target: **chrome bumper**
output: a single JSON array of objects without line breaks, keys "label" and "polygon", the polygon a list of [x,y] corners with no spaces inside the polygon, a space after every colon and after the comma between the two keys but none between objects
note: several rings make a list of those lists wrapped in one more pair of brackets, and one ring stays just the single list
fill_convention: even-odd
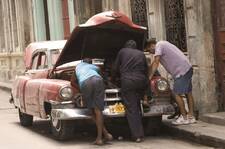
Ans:
[{"label": "chrome bumper", "polygon": [[155,116],[162,115],[166,115],[173,114],[175,111],[174,107],[170,104],[153,104],[155,105],[150,105],[150,110],[146,112],[143,112],[143,116],[146,117]]},{"label": "chrome bumper", "polygon": [[[52,109],[51,114],[52,118],[62,120],[67,120],[84,119],[91,119],[91,111],[87,109]],[[104,111],[103,112],[104,117],[124,117],[125,115],[124,113],[118,114],[110,114]]]},{"label": "chrome bumper", "polygon": [[91,119],[91,111],[87,109],[52,109],[51,114],[51,115],[53,119],[66,120],[81,119]]}]

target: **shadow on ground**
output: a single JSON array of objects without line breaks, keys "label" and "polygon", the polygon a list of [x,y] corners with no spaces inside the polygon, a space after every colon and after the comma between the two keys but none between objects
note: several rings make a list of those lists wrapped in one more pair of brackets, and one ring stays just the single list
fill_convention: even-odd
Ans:
[{"label": "shadow on ground", "polygon": [[[55,139],[52,134],[51,131],[50,121],[48,120],[35,120],[33,123],[33,125],[29,127],[25,127],[21,126],[19,122],[14,122],[13,124],[17,125],[18,127],[22,127],[19,129],[25,129],[31,131],[36,134],[40,135],[47,138],[48,139],[50,139],[59,143],[68,144],[73,144],[77,142],[82,143],[89,143],[94,141],[96,136],[96,127],[94,123],[90,120],[80,120],[75,123],[74,127],[75,127],[74,131],[73,136],[70,140],[64,141],[60,141]],[[109,131],[110,132],[111,132],[114,137],[115,140],[118,140],[118,137],[122,137],[123,138],[122,141],[129,141],[130,139],[129,135],[130,137],[129,127],[126,121],[124,120],[117,120],[119,119],[111,121],[106,121],[106,126]]]}]

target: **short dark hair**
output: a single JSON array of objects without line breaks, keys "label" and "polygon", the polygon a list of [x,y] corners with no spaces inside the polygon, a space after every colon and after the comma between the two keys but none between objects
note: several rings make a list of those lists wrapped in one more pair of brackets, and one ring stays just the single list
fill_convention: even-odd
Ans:
[{"label": "short dark hair", "polygon": [[124,44],[124,48],[129,48],[136,49],[137,47],[137,43],[133,40],[129,40],[125,42],[127,43]]},{"label": "short dark hair", "polygon": [[156,44],[157,43],[156,38],[149,38],[151,39],[147,39],[146,42],[145,47],[147,47],[149,45]]},{"label": "short dark hair", "polygon": [[87,63],[92,64],[92,59],[88,58],[84,58],[83,61],[83,62]]}]

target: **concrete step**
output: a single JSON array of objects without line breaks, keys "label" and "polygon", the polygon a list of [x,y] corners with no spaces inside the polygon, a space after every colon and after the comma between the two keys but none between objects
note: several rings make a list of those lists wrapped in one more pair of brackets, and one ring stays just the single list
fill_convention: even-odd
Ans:
[{"label": "concrete step", "polygon": [[201,120],[207,123],[215,124],[218,125],[225,126],[225,112],[219,112],[215,113],[212,113],[206,114],[201,117]]},{"label": "concrete step", "polygon": [[163,130],[174,136],[179,137],[190,140],[197,143],[202,144],[209,146],[215,147],[223,149],[225,148],[225,126],[218,125],[206,123],[201,121],[199,121],[195,124],[176,126],[175,126],[171,124],[171,120],[163,120],[164,124],[163,126]]}]

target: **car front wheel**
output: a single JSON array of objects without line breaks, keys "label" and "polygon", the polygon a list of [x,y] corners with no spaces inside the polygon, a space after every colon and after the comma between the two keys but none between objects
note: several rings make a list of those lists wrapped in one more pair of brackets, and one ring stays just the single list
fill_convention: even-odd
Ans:
[{"label": "car front wheel", "polygon": [[20,108],[19,110],[19,114],[20,124],[23,126],[27,126],[25,127],[29,126],[32,126],[33,122],[33,116],[27,114],[20,111]]},{"label": "car front wheel", "polygon": [[62,120],[54,119],[52,116],[51,118],[51,129],[52,133],[55,138],[55,139],[60,140],[66,140],[71,139],[72,135],[73,137],[74,127],[74,121],[70,120]]}]

